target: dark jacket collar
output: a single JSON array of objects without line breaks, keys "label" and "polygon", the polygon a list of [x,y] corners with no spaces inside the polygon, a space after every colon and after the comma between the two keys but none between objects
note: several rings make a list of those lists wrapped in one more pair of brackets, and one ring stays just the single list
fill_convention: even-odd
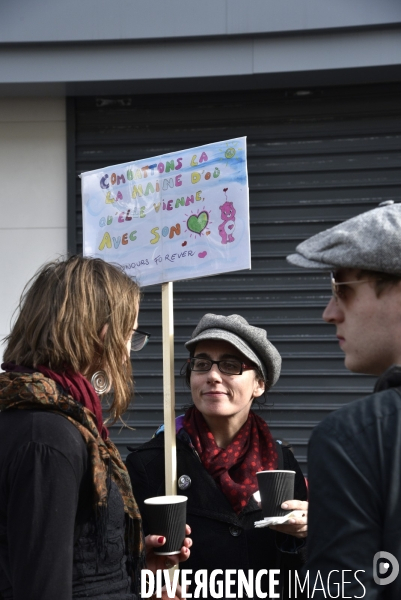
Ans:
[{"label": "dark jacket collar", "polygon": [[397,387],[401,387],[401,366],[397,365],[393,365],[383,373],[377,380],[374,389],[374,393]]}]

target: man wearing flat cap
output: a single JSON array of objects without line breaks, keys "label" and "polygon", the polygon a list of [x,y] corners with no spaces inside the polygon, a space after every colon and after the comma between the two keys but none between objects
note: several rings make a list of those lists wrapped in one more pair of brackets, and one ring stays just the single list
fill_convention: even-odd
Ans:
[{"label": "man wearing flat cap", "polygon": [[296,253],[286,257],[290,263],[304,268],[331,271],[332,297],[323,313],[323,320],[336,326],[337,338],[345,356],[345,366],[352,372],[378,376],[373,394],[349,404],[334,412],[314,429],[309,446],[310,514],[309,518],[308,561],[309,582],[322,578],[313,598],[339,597],[396,600],[401,599],[401,578],[398,574],[401,561],[401,205],[387,202],[306,240],[296,248]]}]

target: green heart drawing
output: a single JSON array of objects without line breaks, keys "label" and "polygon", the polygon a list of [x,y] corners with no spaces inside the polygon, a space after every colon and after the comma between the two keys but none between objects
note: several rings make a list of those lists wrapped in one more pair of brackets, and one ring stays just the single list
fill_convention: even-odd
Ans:
[{"label": "green heart drawing", "polygon": [[194,215],[190,216],[187,222],[187,226],[190,231],[200,234],[206,227],[208,223],[209,217],[208,213],[205,211],[201,211],[198,216]]}]

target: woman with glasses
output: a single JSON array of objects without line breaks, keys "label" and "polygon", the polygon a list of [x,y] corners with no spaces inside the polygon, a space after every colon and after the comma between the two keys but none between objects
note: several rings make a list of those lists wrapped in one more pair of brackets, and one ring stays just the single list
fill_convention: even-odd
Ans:
[{"label": "woman with glasses", "polygon": [[[293,571],[303,564],[306,532],[307,492],[304,477],[291,451],[274,440],[265,421],[251,407],[280,378],[281,358],[277,350],[268,340],[265,330],[252,326],[239,315],[226,316],[206,314],[200,321],[191,338],[185,345],[190,354],[182,370],[192,395],[193,405],[176,421],[178,482],[179,493],[188,496],[188,521],[191,527],[194,548],[185,568],[196,570],[207,569],[209,574],[216,569],[226,570],[233,569],[233,579],[238,570],[253,570],[255,576],[264,569],[280,569],[281,581],[289,583],[285,570]],[[253,494],[258,490],[256,472],[271,469],[295,470],[295,500],[287,502],[288,508],[302,510],[301,515],[285,524],[269,528],[254,528],[255,522],[264,519]],[[164,442],[162,428],[153,439],[130,454],[127,459],[127,466],[140,506],[146,497],[164,494]],[[262,592],[269,592],[268,576],[261,578]],[[286,598],[289,594],[283,586],[281,598]]]},{"label": "woman with glasses", "polygon": [[[143,540],[140,514],[132,491],[128,474],[103,420],[100,395],[113,389],[113,395],[109,410],[113,423],[126,410],[133,393],[132,370],[129,358],[130,350],[140,350],[150,336],[137,329],[140,289],[122,270],[101,260],[74,256],[69,259],[45,264],[27,285],[22,296],[15,324],[7,337],[0,379],[0,598],[14,600],[69,600],[83,598],[95,600],[134,600],[140,569],[145,566],[154,570],[164,568],[164,560],[152,552],[166,543],[163,537],[151,536]],[[191,541],[187,538],[176,561],[188,558]]]}]

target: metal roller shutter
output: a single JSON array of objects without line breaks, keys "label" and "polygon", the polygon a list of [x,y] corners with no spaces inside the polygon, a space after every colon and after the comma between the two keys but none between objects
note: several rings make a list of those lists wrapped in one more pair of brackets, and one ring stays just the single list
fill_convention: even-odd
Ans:
[{"label": "metal roller shutter", "polygon": [[[186,357],[185,343],[203,313],[241,314],[253,324],[264,328],[283,356],[282,376],[259,412],[269,424],[274,435],[290,441],[305,472],[307,443],[313,426],[334,409],[370,391],[373,381],[372,377],[351,374],[343,367],[343,357],[334,335],[334,328],[322,323],[321,314],[330,296],[329,277],[289,266],[284,259],[306,237],[389,199],[400,200],[401,130],[401,85],[326,88],[306,90],[255,91],[222,93],[76,98],[69,101],[69,231],[71,251],[82,251],[81,201],[78,174],[96,168],[244,135],[248,136],[252,270],[174,283],[176,374]],[[162,420],[161,291],[159,285],[146,288],[140,316],[140,327],[153,333],[151,341],[133,362],[136,386],[135,402],[125,421],[135,430],[123,429],[117,423],[112,429],[112,435],[124,457],[127,444],[136,445],[148,440]],[[177,414],[190,402],[190,394],[179,377],[176,381]]]}]

